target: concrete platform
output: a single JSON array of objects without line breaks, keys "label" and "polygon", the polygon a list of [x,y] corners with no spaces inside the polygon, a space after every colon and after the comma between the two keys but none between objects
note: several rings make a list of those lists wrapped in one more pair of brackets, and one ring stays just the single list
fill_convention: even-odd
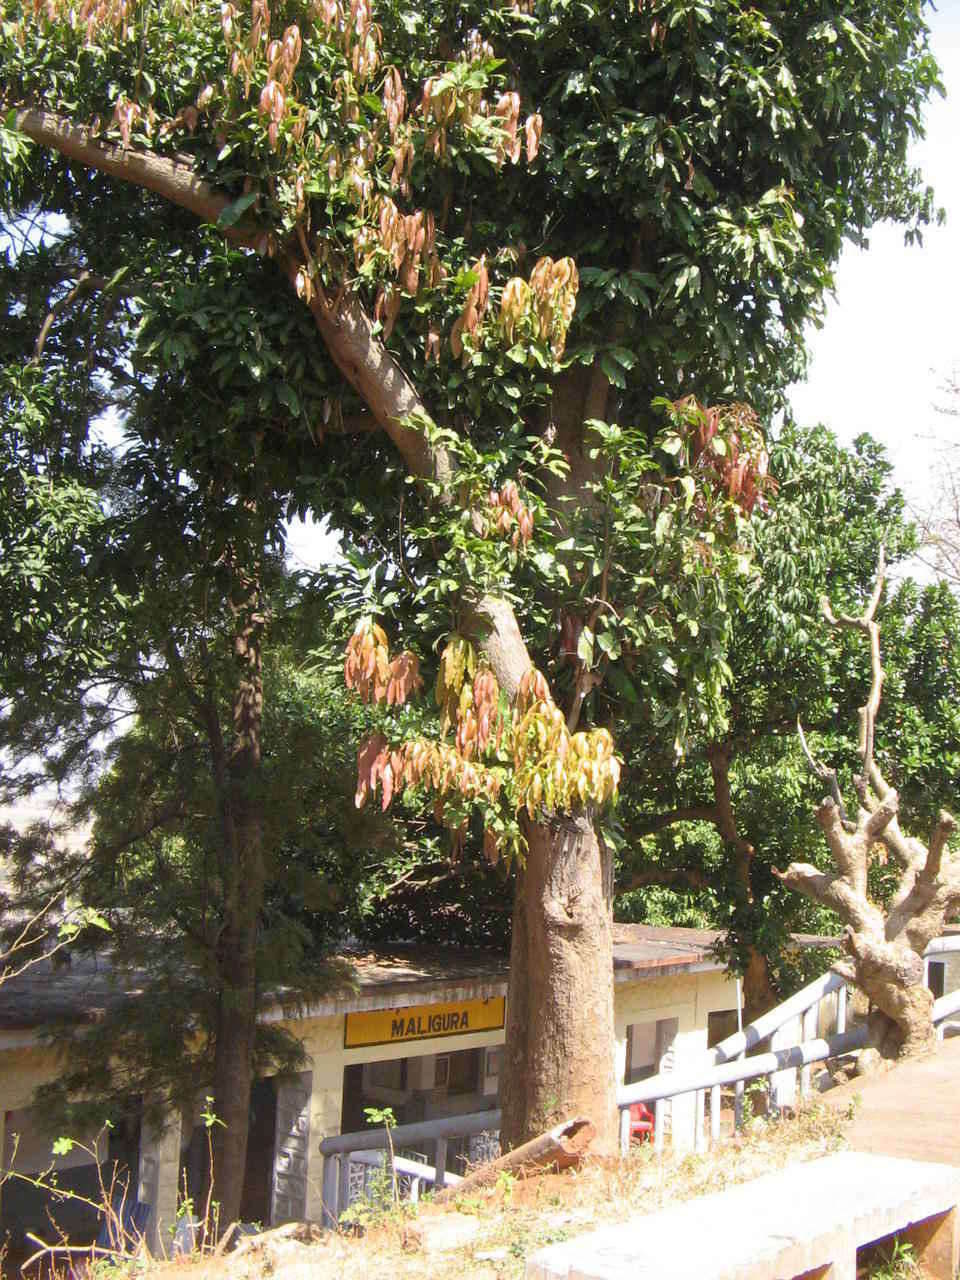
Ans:
[{"label": "concrete platform", "polygon": [[844,1151],[648,1215],[635,1216],[623,1223],[541,1250],[526,1262],[525,1280],[796,1280],[856,1280],[856,1249],[898,1232],[905,1232],[928,1276],[940,1280],[954,1280],[960,1253],[957,1206],[960,1201],[960,1171],[950,1166]]}]

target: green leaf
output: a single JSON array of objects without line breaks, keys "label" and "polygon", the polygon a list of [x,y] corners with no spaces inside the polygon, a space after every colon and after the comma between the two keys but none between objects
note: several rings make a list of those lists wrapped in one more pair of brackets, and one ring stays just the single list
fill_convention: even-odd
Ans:
[{"label": "green leaf", "polygon": [[590,628],[584,627],[581,633],[578,641],[577,652],[579,658],[587,667],[591,667],[594,659],[594,634]]},{"label": "green leaf", "polygon": [[281,383],[277,390],[277,397],[281,403],[288,407],[293,415],[299,415],[301,411],[301,402],[299,397],[293,387],[288,383]]},{"label": "green leaf", "polygon": [[240,196],[224,208],[218,218],[217,225],[222,228],[227,228],[236,224],[247,210],[254,204],[258,197],[259,193],[255,191],[251,191]]},{"label": "green leaf", "polygon": [[600,367],[612,385],[624,390],[627,384],[623,369],[607,352],[603,352],[600,357]]},{"label": "green leaf", "polygon": [[617,660],[621,655],[621,647],[619,639],[614,631],[607,629],[603,629],[599,634],[597,638],[597,642],[601,650],[612,660]]}]

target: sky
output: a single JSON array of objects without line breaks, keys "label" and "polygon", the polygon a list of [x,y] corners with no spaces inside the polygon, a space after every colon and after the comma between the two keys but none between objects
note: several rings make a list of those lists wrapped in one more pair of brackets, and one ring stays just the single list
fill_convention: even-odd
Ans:
[{"label": "sky", "polygon": [[960,281],[960,0],[941,0],[939,11],[929,15],[933,50],[940,64],[947,97],[934,99],[926,111],[927,138],[914,146],[911,162],[921,167],[947,214],[947,225],[927,230],[923,246],[905,246],[901,228],[882,224],[871,233],[869,250],[846,249],[835,273],[835,295],[828,305],[824,327],[807,335],[812,356],[807,381],[792,388],[791,405],[800,423],[824,422],[846,443],[865,430],[885,444],[895,468],[895,479],[911,502],[921,507],[933,498],[938,451],[951,441],[960,444],[960,419],[938,414],[933,406],[950,402],[941,389],[954,371],[960,378],[960,329],[956,289]]}]

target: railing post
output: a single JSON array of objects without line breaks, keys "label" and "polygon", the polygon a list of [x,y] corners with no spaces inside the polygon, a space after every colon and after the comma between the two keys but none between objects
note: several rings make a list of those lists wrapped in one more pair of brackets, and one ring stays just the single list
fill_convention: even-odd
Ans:
[{"label": "railing post", "polygon": [[418,1203],[420,1191],[420,1179],[416,1177],[410,1177],[410,1190],[409,1199],[410,1203]]},{"label": "railing post", "polygon": [[621,1156],[626,1156],[629,1152],[630,1148],[631,1128],[631,1118],[629,1106],[625,1106],[619,1112],[619,1139]]},{"label": "railing post", "polygon": [[[803,1016],[802,1031],[802,1042],[806,1043],[818,1037],[818,1022],[820,1006],[819,1001],[807,1010]],[[812,1069],[811,1065],[806,1065],[800,1069],[800,1096],[804,1099],[810,1096],[811,1089]]]},{"label": "railing post", "polygon": [[697,1089],[695,1095],[695,1126],[694,1149],[696,1153],[703,1153],[706,1149],[705,1118],[705,1089]]},{"label": "railing post", "polygon": [[349,1176],[350,1164],[350,1153],[346,1152],[339,1157],[339,1168],[337,1202],[337,1219],[349,1207],[350,1201]]},{"label": "railing post", "polygon": [[447,1150],[447,1140],[444,1136],[436,1139],[435,1156],[435,1187],[440,1188],[444,1186],[445,1182]]},{"label": "railing post", "polygon": [[721,1090],[720,1086],[714,1086],[711,1090],[710,1116],[711,1122],[711,1142],[716,1143],[720,1138],[721,1106]]},{"label": "railing post", "polygon": [[322,1199],[324,1215],[324,1226],[335,1226],[338,1220],[338,1179],[340,1159],[337,1155],[324,1156],[323,1173],[323,1184]]},{"label": "railing post", "polygon": [[664,1134],[666,1110],[664,1099],[658,1099],[655,1103],[654,1151],[659,1155],[663,1153],[664,1147]]},{"label": "railing post", "polygon": [[845,984],[838,989],[836,994],[837,1004],[836,1033],[841,1034],[846,1033],[847,1011],[847,988]]},{"label": "railing post", "polygon": [[[796,1068],[791,1068],[770,1073],[769,1082],[771,1105],[777,1109],[795,1106],[797,1090]],[[770,1041],[771,1050],[775,1051],[793,1047],[801,1042],[802,1030],[802,1018],[792,1018],[772,1034]]]}]

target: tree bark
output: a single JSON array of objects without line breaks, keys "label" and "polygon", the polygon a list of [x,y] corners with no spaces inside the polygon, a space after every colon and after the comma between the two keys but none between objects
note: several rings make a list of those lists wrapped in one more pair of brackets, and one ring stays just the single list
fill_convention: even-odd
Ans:
[{"label": "tree bark", "polygon": [[256,945],[265,883],[262,800],[258,783],[262,753],[262,624],[259,573],[238,571],[236,596],[231,605],[235,623],[234,656],[233,736],[228,754],[220,741],[214,748],[214,770],[221,794],[224,893],[223,924],[217,950],[219,993],[214,1041],[213,1109],[218,1121],[213,1130],[213,1200],[217,1203],[221,1231],[239,1217],[245,1174],[257,1015]]},{"label": "tree bark", "polygon": [[935,1046],[936,1038],[932,1020],[933,995],[923,982],[923,958],[906,945],[878,941],[847,929],[847,947],[854,961],[857,983],[876,1007],[869,1021],[871,1041],[885,1057],[911,1057],[930,1052]]},{"label": "tree bark", "polygon": [[614,1048],[611,867],[609,858],[586,814],[527,825],[528,855],[518,878],[514,912],[502,1096],[501,1140],[506,1150],[525,1143],[573,1114],[590,1119],[597,1132],[591,1149],[599,1154],[615,1154],[618,1136]]},{"label": "tree bark", "polygon": [[239,1216],[245,1176],[251,1090],[253,1083],[253,1050],[257,1013],[255,965],[247,929],[223,930],[219,962],[221,983],[217,1013],[213,1082],[213,1110],[217,1118],[213,1132],[212,1200],[218,1205],[218,1224],[220,1233]]}]

